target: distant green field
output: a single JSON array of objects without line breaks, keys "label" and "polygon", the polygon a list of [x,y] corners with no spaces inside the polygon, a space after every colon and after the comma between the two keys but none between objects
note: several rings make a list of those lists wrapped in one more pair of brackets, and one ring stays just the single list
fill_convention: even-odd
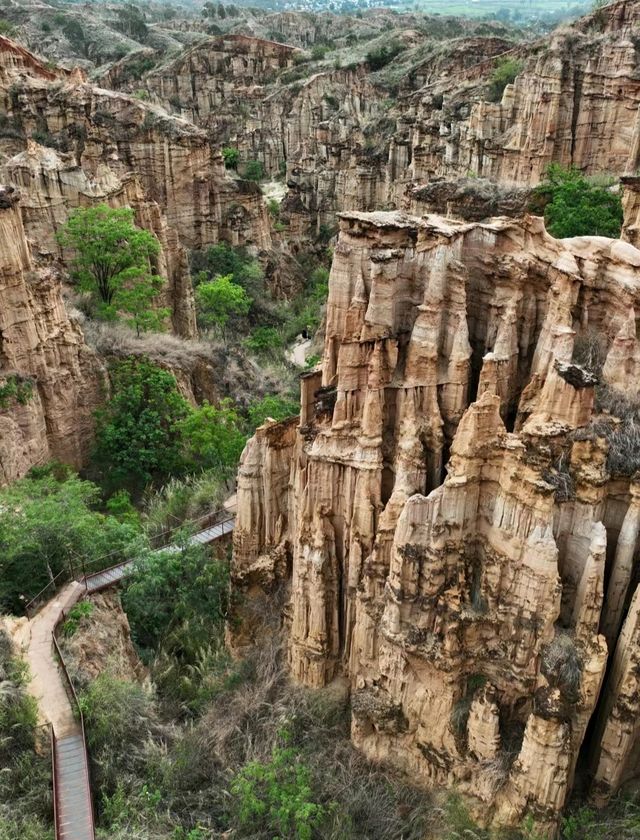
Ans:
[{"label": "distant green field", "polygon": [[570,3],[565,0],[407,0],[405,7],[410,8],[418,7],[421,11],[449,15],[482,16],[489,14],[495,14],[503,10],[510,10],[523,18],[537,16],[552,13],[575,12],[578,8],[585,11],[589,10],[593,5],[591,0],[574,0]]}]

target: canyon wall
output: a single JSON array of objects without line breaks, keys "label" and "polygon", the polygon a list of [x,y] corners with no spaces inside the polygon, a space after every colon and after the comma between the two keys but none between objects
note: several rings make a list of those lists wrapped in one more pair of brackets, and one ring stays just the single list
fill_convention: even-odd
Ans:
[{"label": "canyon wall", "polygon": [[[346,68],[298,64],[298,50],[256,38],[213,38],[143,79],[141,83],[154,101],[208,129],[218,143],[238,147],[243,159],[259,159],[272,177],[285,169],[289,193],[281,209],[293,237],[335,222],[335,212],[345,210],[407,209],[406,192],[438,178],[480,177],[518,186],[537,185],[550,162],[576,166],[586,172],[634,173],[640,163],[640,78],[635,36],[640,20],[639,0],[620,0],[534,43],[522,45],[494,36],[469,36],[441,41],[413,31],[392,33],[406,48],[385,69],[373,73],[363,59]],[[513,62],[518,76],[496,100],[491,88],[493,71],[504,60]]]},{"label": "canyon wall", "polygon": [[156,203],[166,217],[167,226],[175,230],[181,245],[189,248],[199,248],[223,239],[234,245],[251,244],[259,250],[270,246],[269,226],[265,207],[257,184],[227,177],[220,150],[210,145],[206,132],[186,121],[169,115],[162,109],[132,97],[90,85],[78,70],[69,75],[61,73],[53,79],[42,75],[41,70],[14,72],[18,47],[3,37],[0,42],[0,109],[5,113],[5,127],[0,136],[0,155],[7,159],[26,150],[28,138],[70,155],[88,181],[137,177],[146,201]]},{"label": "canyon wall", "polygon": [[[348,213],[342,215],[330,279],[323,367],[303,376],[300,419],[264,425],[247,444],[240,466],[232,580],[247,597],[286,582],[291,594],[284,615],[292,677],[315,688],[342,674],[351,682],[353,740],[369,757],[395,763],[425,785],[454,786],[471,797],[475,813],[486,822],[517,825],[528,812],[544,830],[552,829],[578,774],[594,774],[593,796],[601,803],[637,770],[635,642],[638,630],[637,564],[638,511],[633,448],[617,436],[626,421],[614,419],[599,402],[623,385],[628,399],[638,398],[636,316],[640,302],[640,252],[628,243],[595,237],[557,241],[547,235],[540,219],[470,223],[396,213]],[[604,351],[602,377],[572,360],[595,334]],[[241,648],[258,629],[240,620],[234,643]],[[587,756],[584,736],[590,723],[601,734]],[[614,663],[605,682],[607,659]]]},{"label": "canyon wall", "polygon": [[[196,335],[195,314],[187,251],[223,240],[261,253],[271,248],[270,228],[265,203],[256,184],[227,176],[219,149],[211,146],[204,131],[140,100],[89,85],[81,72],[50,69],[17,44],[0,36],[0,180],[7,185],[0,262],[4,283],[0,288],[0,395],[8,392],[0,407],[0,483],[18,478],[34,465],[55,458],[80,468],[86,462],[92,439],[93,413],[108,392],[103,365],[85,343],[80,327],[65,311],[61,286],[67,279],[72,255],[57,244],[56,234],[73,209],[99,203],[134,209],[136,223],[156,235],[161,249],[153,269],[166,280],[160,304],[171,309],[171,330],[185,339]],[[167,336],[163,353],[152,347],[159,364],[173,371],[188,399],[218,394],[217,383],[227,380],[219,371],[230,362],[217,358],[203,345],[179,347]],[[135,355],[145,352],[144,342],[130,351]],[[18,386],[19,399],[10,392]],[[99,337],[104,348],[110,342]]]},{"label": "canyon wall", "polygon": [[68,317],[61,296],[61,279],[54,267],[36,269],[28,246],[19,206],[19,197],[12,188],[0,187],[0,382],[0,394],[10,383],[19,388],[17,395],[9,394],[0,401],[0,485],[19,478],[33,465],[45,463],[54,458],[79,467],[86,456],[92,438],[94,410],[104,398],[107,386],[106,372],[100,360],[85,344],[81,331]]}]

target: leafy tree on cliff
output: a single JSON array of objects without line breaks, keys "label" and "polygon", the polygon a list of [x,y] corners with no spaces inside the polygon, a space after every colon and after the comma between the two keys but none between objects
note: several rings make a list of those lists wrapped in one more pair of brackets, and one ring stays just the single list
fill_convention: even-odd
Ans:
[{"label": "leafy tree on cliff", "polygon": [[544,214],[547,230],[556,238],[590,235],[597,235],[615,238],[620,236],[623,217],[621,198],[619,194],[613,192],[607,187],[593,183],[574,167],[566,169],[557,164],[552,164],[548,167],[545,179],[534,192],[534,201],[539,202],[544,208]]},{"label": "leafy tree on cliff", "polygon": [[181,425],[187,451],[187,461],[194,469],[212,469],[223,479],[231,479],[235,474],[238,462],[246,441],[246,436],[242,430],[242,420],[231,400],[225,399],[217,407],[206,402],[198,408],[191,411]]},{"label": "leafy tree on cliff", "polygon": [[152,308],[163,283],[161,278],[152,273],[151,266],[161,249],[157,240],[150,232],[135,227],[133,211],[129,208],[112,208],[101,204],[93,207],[74,210],[58,235],[59,244],[73,249],[75,253],[72,275],[81,290],[89,292],[97,303],[99,314],[106,319],[115,319],[121,311],[130,315],[129,321],[138,331],[160,329],[168,310]]}]

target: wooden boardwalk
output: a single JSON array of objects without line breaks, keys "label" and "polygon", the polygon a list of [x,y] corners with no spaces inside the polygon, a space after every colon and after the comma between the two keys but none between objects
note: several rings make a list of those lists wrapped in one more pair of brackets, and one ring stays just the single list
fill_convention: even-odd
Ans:
[{"label": "wooden boardwalk", "polygon": [[[54,795],[54,815],[56,840],[94,840],[95,832],[88,757],[82,716],[76,695],[55,637],[55,631],[69,610],[81,597],[118,584],[131,570],[135,561],[131,560],[70,583],[32,617],[26,626],[28,637],[25,641],[27,656],[32,676],[30,690],[37,699],[42,716],[51,721]],[[225,519],[196,533],[189,538],[188,543],[206,545],[232,533],[236,518],[228,511],[224,511]],[[172,545],[156,550],[177,552],[181,550],[179,546]],[[78,712],[74,716],[73,704]]]}]

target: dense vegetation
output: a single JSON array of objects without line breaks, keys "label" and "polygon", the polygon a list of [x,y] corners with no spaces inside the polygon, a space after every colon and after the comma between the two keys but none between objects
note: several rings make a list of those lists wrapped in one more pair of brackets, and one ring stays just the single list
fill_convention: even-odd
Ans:
[{"label": "dense vegetation", "polygon": [[25,603],[59,574],[67,571],[71,574],[85,566],[92,569],[101,557],[108,556],[102,567],[114,564],[140,547],[138,528],[99,510],[100,494],[98,487],[64,470],[33,470],[32,476],[16,482],[0,491],[0,609],[4,612],[22,612]]},{"label": "dense vegetation", "polygon": [[548,168],[544,181],[534,192],[534,200],[544,208],[545,223],[548,231],[557,238],[563,238],[587,235],[598,235],[619,239],[623,218],[622,203],[619,191],[612,189],[612,183],[603,185],[586,177],[577,169],[573,167],[567,169],[557,164],[552,164]]}]

